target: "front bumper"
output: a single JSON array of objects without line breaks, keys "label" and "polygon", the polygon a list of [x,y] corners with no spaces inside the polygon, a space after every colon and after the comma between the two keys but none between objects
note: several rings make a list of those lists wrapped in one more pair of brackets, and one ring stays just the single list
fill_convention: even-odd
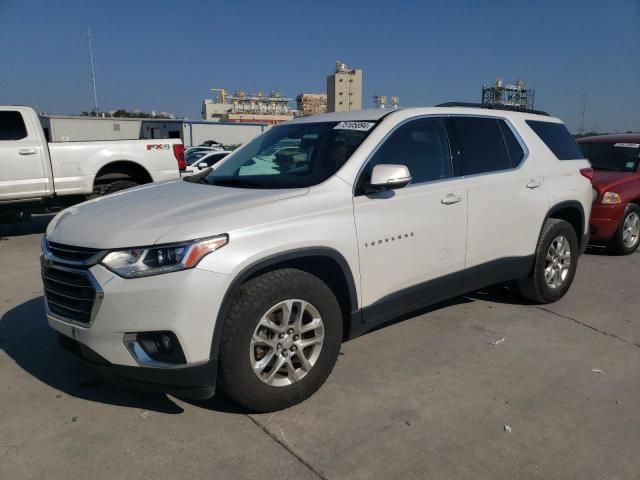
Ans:
[{"label": "front bumper", "polygon": [[171,368],[136,367],[112,364],[98,354],[89,347],[58,332],[60,344],[68,351],[86,363],[103,377],[112,383],[127,388],[170,394],[183,398],[196,399],[206,399],[214,396],[216,387],[217,359],[213,359],[198,365],[188,365]]},{"label": "front bumper", "polygon": [[[100,302],[95,308],[90,322],[85,325],[70,321],[52,312],[46,300],[45,305],[49,325],[61,335],[64,345],[114,383],[148,390],[159,391],[194,398],[208,398],[215,392],[217,358],[212,349],[212,340],[219,307],[229,282],[227,275],[198,269],[194,269],[135,279],[123,279],[100,265],[94,265],[87,272],[100,294]],[[174,334],[184,354],[185,363],[171,364],[154,361],[143,355],[136,355],[136,350],[130,347],[130,338],[137,333],[167,331]]]},{"label": "front bumper", "polygon": [[590,228],[591,240],[596,242],[601,241],[608,241],[614,236],[622,221],[626,207],[626,204],[605,205],[593,203],[589,222]]}]

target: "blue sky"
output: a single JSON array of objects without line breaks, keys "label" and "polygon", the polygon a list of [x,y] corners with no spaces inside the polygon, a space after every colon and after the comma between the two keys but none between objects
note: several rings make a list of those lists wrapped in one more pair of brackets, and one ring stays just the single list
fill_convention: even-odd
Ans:
[{"label": "blue sky", "polygon": [[521,78],[536,91],[536,106],[564,119],[574,132],[579,124],[581,94],[587,93],[586,127],[607,131],[640,131],[640,0],[581,1],[403,1],[358,0],[286,1],[73,1],[0,0],[0,104],[26,104],[51,113],[78,113],[93,107],[85,35],[88,26],[93,32],[100,107],[166,111],[198,119],[202,100],[213,86],[254,91],[276,89],[294,98],[299,92],[324,92],[325,78],[339,59],[364,70],[364,106],[371,106],[374,93],[400,96],[401,106],[428,106],[449,100],[480,101],[481,85],[500,76],[509,83]]}]

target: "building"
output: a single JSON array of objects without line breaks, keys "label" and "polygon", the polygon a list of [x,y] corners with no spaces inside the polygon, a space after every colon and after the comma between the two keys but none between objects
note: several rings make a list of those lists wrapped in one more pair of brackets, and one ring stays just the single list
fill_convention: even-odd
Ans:
[{"label": "building", "polygon": [[242,145],[268,129],[271,126],[263,123],[240,123],[192,121],[177,119],[98,117],[51,115],[41,115],[40,119],[47,139],[52,142],[110,141],[119,140],[156,139],[178,138],[182,140],[185,146],[201,145],[205,140],[212,140],[227,145]]},{"label": "building", "polygon": [[263,123],[214,122],[179,120],[160,120],[144,119],[141,126],[141,138],[157,139],[168,138],[181,138],[186,147],[199,145],[208,140],[212,140],[225,145],[242,145],[271,127]]},{"label": "building", "polygon": [[202,119],[208,121],[212,122],[216,122],[220,121],[233,109],[231,104],[217,102],[211,99],[204,99],[202,105]]},{"label": "building", "polygon": [[210,89],[219,93],[215,99],[204,99],[202,107],[202,116],[205,121],[219,121],[237,123],[261,123],[273,125],[292,119],[293,113],[290,108],[289,103],[292,99],[284,96],[278,92],[272,90],[267,96],[262,92],[252,95],[238,89],[230,97],[224,88]]},{"label": "building", "polygon": [[344,63],[337,61],[335,71],[327,77],[327,112],[358,110],[362,109],[362,85],[363,73],[361,69],[351,69]]},{"label": "building", "polygon": [[315,114],[327,113],[327,94],[309,93],[301,93],[296,98],[298,111],[300,116],[317,115]]},{"label": "building", "polygon": [[514,85],[510,85],[504,84],[501,78],[497,78],[495,82],[489,85],[483,83],[482,90],[482,104],[511,106],[516,108],[533,109],[534,105],[534,90],[525,88],[525,82],[518,79]]},{"label": "building", "polygon": [[55,142],[94,141],[126,140],[140,139],[142,118],[98,117],[59,115],[41,115],[40,120],[48,141]]}]

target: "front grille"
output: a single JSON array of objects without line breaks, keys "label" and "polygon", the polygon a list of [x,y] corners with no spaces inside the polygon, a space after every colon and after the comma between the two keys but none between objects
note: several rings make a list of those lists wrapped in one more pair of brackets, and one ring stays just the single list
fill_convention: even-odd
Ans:
[{"label": "front grille", "polygon": [[97,255],[102,250],[82,247],[71,246],[52,242],[48,242],[47,247],[51,254],[58,259],[65,261],[81,263],[87,262]]},{"label": "front grille", "polygon": [[84,324],[89,324],[91,320],[93,307],[97,297],[96,290],[85,271],[64,270],[53,267],[42,267],[42,276],[46,301],[50,312],[65,319]]}]

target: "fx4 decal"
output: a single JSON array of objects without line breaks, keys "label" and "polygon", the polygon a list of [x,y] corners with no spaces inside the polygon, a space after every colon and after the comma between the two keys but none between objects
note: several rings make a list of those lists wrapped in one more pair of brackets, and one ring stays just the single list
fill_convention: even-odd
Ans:
[{"label": "fx4 decal", "polygon": [[170,144],[147,144],[146,147],[147,150],[169,150],[170,148]]}]

